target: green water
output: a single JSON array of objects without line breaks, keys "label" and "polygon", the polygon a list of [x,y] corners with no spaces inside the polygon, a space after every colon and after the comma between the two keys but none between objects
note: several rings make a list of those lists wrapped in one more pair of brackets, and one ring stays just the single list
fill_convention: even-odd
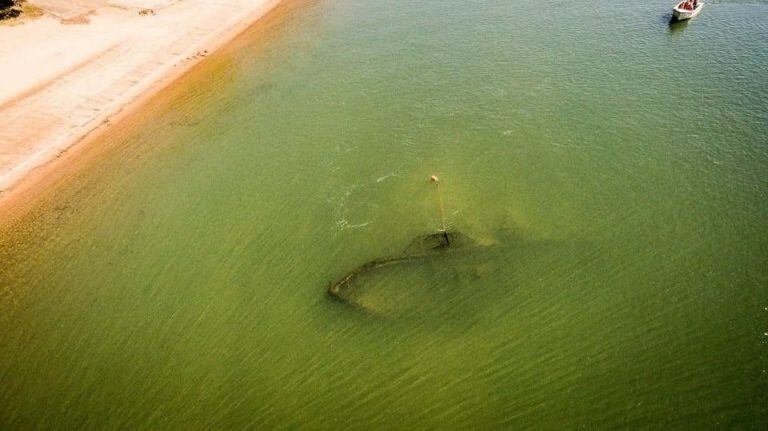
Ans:
[{"label": "green water", "polygon": [[[98,144],[110,148],[44,192],[38,207],[0,235],[0,429],[330,429],[442,429],[446,428],[569,429],[760,429],[768,419],[768,3],[710,1],[701,16],[688,24],[669,25],[670,2],[544,2],[558,7],[545,12],[537,1],[287,1],[276,14],[206,61],[132,120],[115,126]],[[461,254],[386,268],[367,278],[359,296],[378,312],[368,315],[326,296],[328,283],[369,259],[401,252],[413,238],[439,228],[432,173],[439,174],[448,225],[483,245]]]}]

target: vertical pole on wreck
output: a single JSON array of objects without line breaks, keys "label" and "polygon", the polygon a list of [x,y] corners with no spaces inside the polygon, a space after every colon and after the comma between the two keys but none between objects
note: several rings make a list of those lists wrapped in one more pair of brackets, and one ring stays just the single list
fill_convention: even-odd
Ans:
[{"label": "vertical pole on wreck", "polygon": [[440,190],[440,182],[439,178],[435,175],[430,175],[430,182],[435,183],[436,187],[436,191],[438,199],[439,205],[441,225],[441,231],[446,245],[450,245],[449,235],[448,237],[445,218],[445,214],[443,201]]}]

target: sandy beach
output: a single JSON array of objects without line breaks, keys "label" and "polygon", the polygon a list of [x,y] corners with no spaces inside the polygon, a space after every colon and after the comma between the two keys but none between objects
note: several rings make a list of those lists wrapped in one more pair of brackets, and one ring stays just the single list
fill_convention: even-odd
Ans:
[{"label": "sandy beach", "polygon": [[32,173],[61,155],[86,138],[106,129],[117,116],[131,110],[176,79],[214,50],[230,40],[272,9],[281,0],[32,0],[47,13],[43,17],[10,26],[0,26],[0,87],[0,116],[3,120],[0,129],[0,201],[6,200]]}]

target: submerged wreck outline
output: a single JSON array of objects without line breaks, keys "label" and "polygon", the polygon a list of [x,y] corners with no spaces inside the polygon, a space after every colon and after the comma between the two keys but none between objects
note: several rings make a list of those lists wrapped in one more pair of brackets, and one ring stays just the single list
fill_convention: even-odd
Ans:
[{"label": "submerged wreck outline", "polygon": [[370,312],[375,312],[349,296],[353,289],[353,282],[361,276],[383,267],[434,258],[451,249],[469,245],[478,246],[472,239],[460,233],[442,230],[436,233],[418,237],[400,255],[379,257],[369,261],[353,269],[345,274],[335,282],[329,282],[327,293],[334,298],[357,308]]},{"label": "submerged wreck outline", "polygon": [[327,292],[329,296],[346,304],[369,313],[376,313],[376,311],[364,305],[353,297],[355,292],[353,284],[356,280],[365,275],[384,267],[427,260],[443,256],[447,253],[462,250],[468,250],[487,249],[494,246],[481,245],[471,238],[457,231],[450,231],[447,227],[444,204],[440,188],[441,180],[435,175],[431,175],[428,180],[432,184],[434,184],[438,207],[440,224],[440,229],[434,233],[420,236],[414,239],[408,247],[399,255],[379,257],[358,266],[345,274],[335,282],[329,282]]}]

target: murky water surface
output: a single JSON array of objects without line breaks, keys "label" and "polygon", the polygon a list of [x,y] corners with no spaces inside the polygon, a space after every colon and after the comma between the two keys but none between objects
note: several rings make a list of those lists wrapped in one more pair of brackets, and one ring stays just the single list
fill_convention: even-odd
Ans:
[{"label": "murky water surface", "polygon": [[[0,236],[0,428],[151,429],[245,428],[436,429],[449,428],[570,429],[643,428],[756,429],[768,423],[768,9],[766,2],[711,1],[695,22],[669,25],[670,1],[609,2],[290,0],[277,12],[100,140],[105,149],[43,194],[38,208]],[[368,314],[326,296],[327,284],[369,259],[400,253],[417,237],[440,227],[432,173],[440,176],[448,226],[474,240],[472,248],[388,267],[360,279],[356,298],[377,312]]]}]

